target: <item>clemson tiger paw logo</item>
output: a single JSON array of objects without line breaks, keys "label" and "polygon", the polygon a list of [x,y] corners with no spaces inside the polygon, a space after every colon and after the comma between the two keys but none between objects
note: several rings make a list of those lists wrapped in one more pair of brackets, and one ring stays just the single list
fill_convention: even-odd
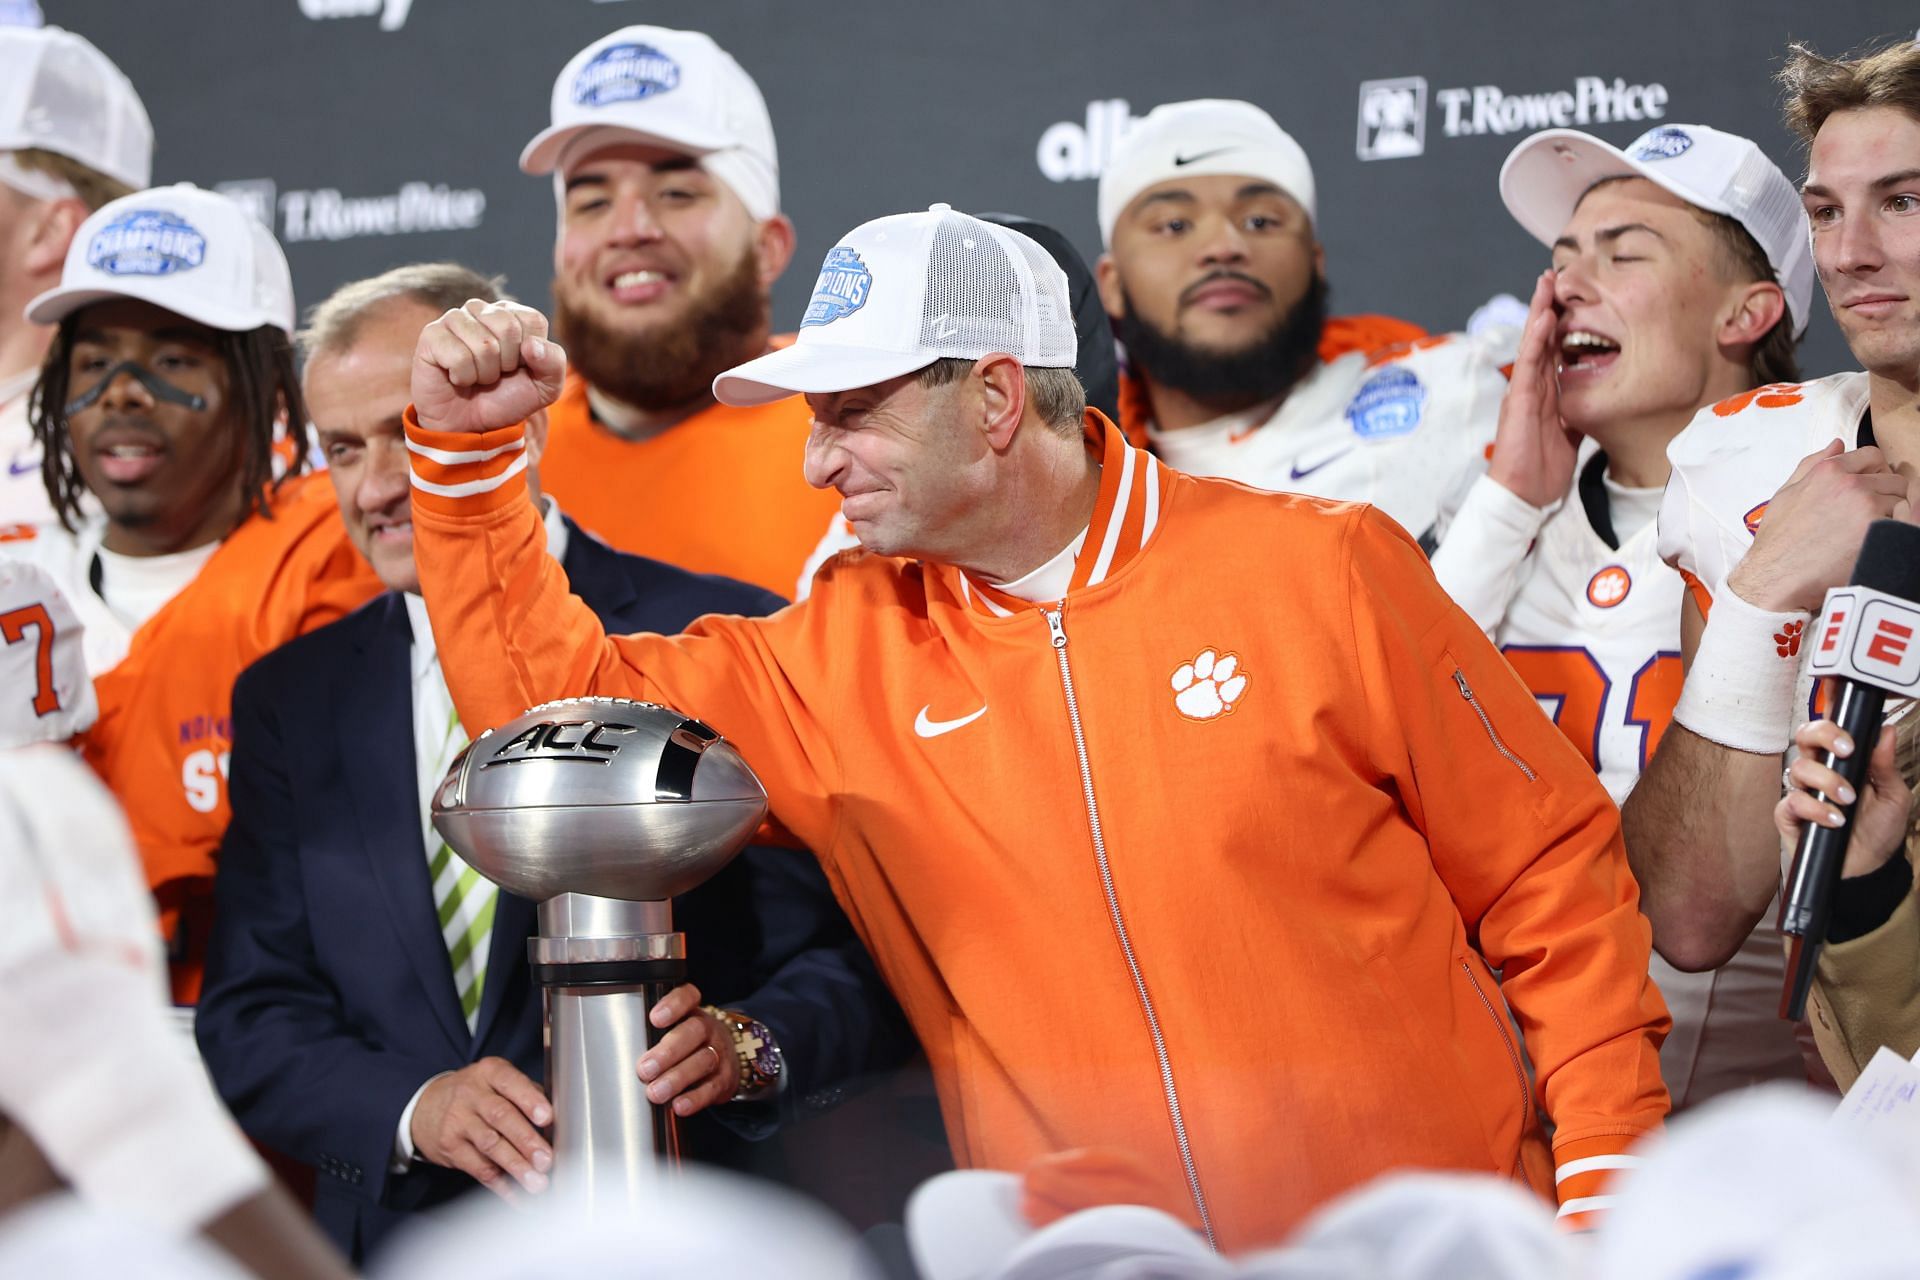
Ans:
[{"label": "clemson tiger paw logo", "polygon": [[1711,410],[1716,416],[1729,417],[1739,413],[1751,405],[1764,409],[1789,407],[1803,401],[1802,384],[1794,383],[1771,383],[1747,391],[1715,404]]},{"label": "clemson tiger paw logo", "polygon": [[1173,674],[1170,681],[1176,708],[1183,717],[1197,721],[1208,721],[1230,713],[1246,692],[1250,676],[1238,670],[1239,657],[1230,652],[1222,656],[1210,648],[1203,650],[1194,660],[1182,664]]},{"label": "clemson tiger paw logo", "polygon": [[1797,620],[1785,624],[1782,630],[1773,635],[1778,655],[1783,658],[1796,657],[1800,651],[1804,622]]}]

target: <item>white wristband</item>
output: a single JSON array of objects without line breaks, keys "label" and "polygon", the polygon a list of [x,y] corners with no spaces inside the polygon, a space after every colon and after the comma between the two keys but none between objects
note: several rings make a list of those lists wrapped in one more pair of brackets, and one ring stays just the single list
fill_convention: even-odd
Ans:
[{"label": "white wristband", "polygon": [[1673,714],[1673,719],[1699,736],[1723,746],[1757,754],[1777,755],[1787,749],[1794,724],[1802,635],[1811,616],[1803,612],[1772,612],[1758,609],[1725,585],[1713,602],[1703,634]]}]

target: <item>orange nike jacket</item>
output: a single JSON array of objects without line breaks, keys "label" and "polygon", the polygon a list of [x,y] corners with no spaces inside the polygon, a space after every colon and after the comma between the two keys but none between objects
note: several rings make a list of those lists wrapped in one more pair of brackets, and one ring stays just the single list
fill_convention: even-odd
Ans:
[{"label": "orange nike jacket", "polygon": [[[410,415],[417,557],[446,675],[465,724],[478,730],[548,699],[597,693],[655,700],[698,716],[735,742],[763,778],[777,819],[814,851],[930,1055],[955,1153],[963,1165],[1018,1170],[1042,1154],[1077,1147],[1122,1147],[1144,1155],[1190,1195],[1225,1249],[1273,1241],[1327,1198],[1394,1166],[1483,1170],[1525,1181],[1578,1215],[1636,1137],[1659,1124],[1668,1106],[1656,1054],[1668,1017],[1647,972],[1650,940],[1607,793],[1474,624],[1445,598],[1414,542],[1371,508],[1277,495],[1172,473],[1089,413],[1089,443],[1103,462],[1100,496],[1069,594],[1051,609],[1017,602],[949,567],[849,552],[827,565],[809,600],[765,619],[709,616],[681,636],[610,636],[570,593],[512,463],[519,427],[476,436],[422,431]],[[1554,1133],[1551,1155],[1507,1014],[1521,1025]]]}]

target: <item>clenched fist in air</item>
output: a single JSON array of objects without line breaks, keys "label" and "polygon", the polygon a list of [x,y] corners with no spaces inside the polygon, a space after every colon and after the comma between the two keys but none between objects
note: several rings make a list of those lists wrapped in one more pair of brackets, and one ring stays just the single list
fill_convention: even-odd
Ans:
[{"label": "clenched fist in air", "polygon": [[425,326],[417,343],[411,379],[412,400],[420,426],[432,431],[480,433],[521,423],[559,398],[566,369],[565,351],[548,339],[548,320],[538,311],[516,303],[472,301]]}]

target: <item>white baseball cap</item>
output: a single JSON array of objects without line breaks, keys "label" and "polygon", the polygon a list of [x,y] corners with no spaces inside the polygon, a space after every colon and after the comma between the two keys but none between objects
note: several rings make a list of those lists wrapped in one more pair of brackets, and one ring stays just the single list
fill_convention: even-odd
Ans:
[{"label": "white baseball cap", "polygon": [[1502,166],[1498,183],[1505,206],[1526,231],[1549,247],[1560,236],[1586,192],[1604,178],[1642,176],[1696,207],[1732,218],[1744,227],[1763,251],[1786,298],[1796,337],[1803,332],[1810,318],[1815,276],[1804,212],[1796,187],[1753,141],[1697,124],[1672,124],[1651,128],[1622,150],[1583,132],[1555,128],[1534,134],[1515,147]]},{"label": "white baseball cap", "polygon": [[1316,191],[1312,169],[1304,150],[1267,112],[1250,103],[1236,100],[1202,99],[1161,105],[1135,124],[1122,137],[1099,179],[1097,210],[1103,244],[1110,245],[1115,224],[1126,207],[1145,190],[1160,183],[1187,176],[1238,175],[1268,180],[1298,202],[1312,221],[1316,219]]},{"label": "white baseball cap", "polygon": [[993,352],[1011,354],[1025,366],[1072,368],[1078,355],[1074,311],[1066,275],[1044,248],[1024,234],[973,218],[941,202],[922,212],[881,217],[853,229],[827,254],[794,343],[720,374],[713,383],[714,396],[724,403],[743,406],[763,404],[797,393],[831,393],[872,385],[918,370],[942,358],[976,359]]},{"label": "white baseball cap", "polygon": [[[35,148],[58,153],[131,187],[142,188],[150,183],[153,131],[147,112],[128,78],[90,42],[58,27],[39,28],[0,26],[0,152]],[[17,178],[40,178],[9,163],[4,170],[8,184],[45,199],[49,190],[27,190]],[[71,195],[71,191],[52,191],[53,195]]]},{"label": "white baseball cap", "polygon": [[697,157],[702,167],[732,188],[755,218],[764,219],[779,213],[778,161],[772,125],[760,89],[738,62],[704,33],[637,24],[620,29],[579,51],[563,68],[553,87],[550,125],[525,145],[519,166],[530,175],[561,171],[602,146],[638,141],[666,147]]},{"label": "white baseball cap", "polygon": [[183,183],[144,191],[110,202],[82,223],[68,249],[60,285],[35,298],[26,309],[26,319],[35,324],[54,324],[81,307],[112,298],[134,297],[211,327],[240,333],[271,324],[291,335],[295,324],[294,294],[287,259],[270,231],[237,202],[223,195]]}]

